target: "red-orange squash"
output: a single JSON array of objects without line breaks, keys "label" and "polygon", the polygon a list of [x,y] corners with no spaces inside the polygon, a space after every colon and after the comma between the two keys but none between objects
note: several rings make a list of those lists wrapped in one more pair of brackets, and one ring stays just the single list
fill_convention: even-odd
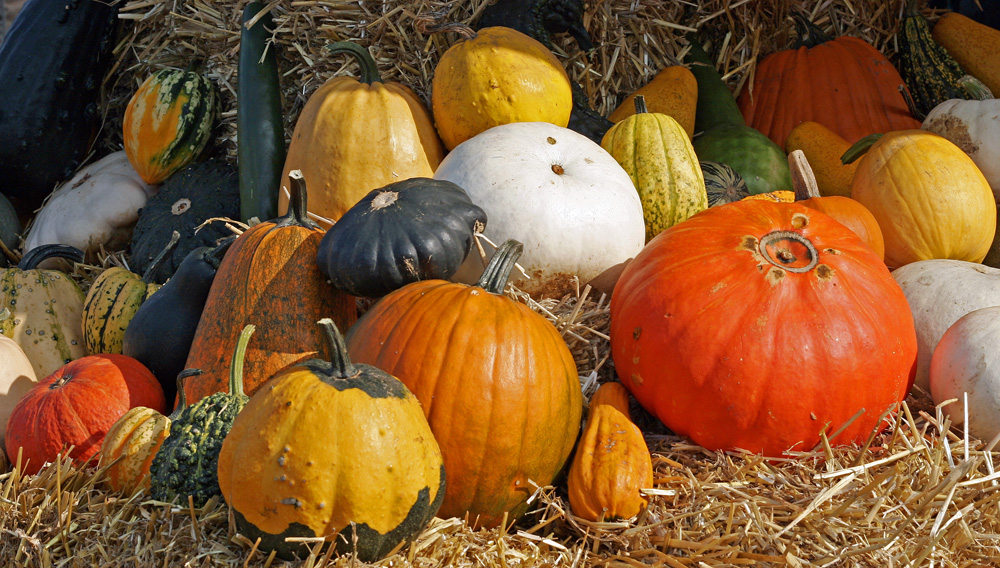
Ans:
[{"label": "red-orange squash", "polygon": [[37,473],[45,463],[55,461],[58,454],[73,446],[69,456],[79,464],[85,464],[96,455],[109,428],[132,407],[145,406],[161,412],[167,410],[162,388],[149,370],[136,360],[123,355],[106,354],[89,356],[71,361],[37,384],[23,396],[13,410],[8,421],[5,442],[7,454],[16,457],[21,450],[23,471],[29,474]]},{"label": "red-orange squash", "polygon": [[861,410],[865,411],[831,442],[841,444],[863,441],[878,424],[879,416],[905,398],[914,377],[917,347],[913,319],[906,298],[877,254],[851,231],[828,216],[798,204],[746,200],[707,210],[659,235],[626,267],[614,290],[610,306],[612,358],[621,381],[647,409],[672,430],[709,449],[743,449],[777,458],[789,450],[809,450],[816,444],[825,425],[834,431]]},{"label": "red-orange squash", "polygon": [[582,413],[582,394],[574,358],[556,328],[540,314],[501,294],[522,245],[510,240],[500,247],[476,286],[431,279],[412,283],[387,295],[351,327],[347,340],[351,359],[378,367],[400,379],[420,401],[442,452],[446,472],[445,495],[438,517],[466,517],[473,526],[490,527],[500,524],[506,511],[511,522],[524,512],[536,485],[548,485],[565,463],[576,441]]}]

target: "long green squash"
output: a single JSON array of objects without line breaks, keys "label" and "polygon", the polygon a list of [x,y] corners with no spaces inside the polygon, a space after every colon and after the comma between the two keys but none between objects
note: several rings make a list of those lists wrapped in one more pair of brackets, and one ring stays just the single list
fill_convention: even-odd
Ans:
[{"label": "long green squash", "polygon": [[243,12],[238,73],[237,119],[239,180],[241,199],[241,218],[245,221],[255,217],[262,221],[277,217],[278,195],[286,154],[280,88],[275,47],[266,45],[274,28],[273,20],[269,11],[258,17],[266,4],[255,1],[248,3]]}]

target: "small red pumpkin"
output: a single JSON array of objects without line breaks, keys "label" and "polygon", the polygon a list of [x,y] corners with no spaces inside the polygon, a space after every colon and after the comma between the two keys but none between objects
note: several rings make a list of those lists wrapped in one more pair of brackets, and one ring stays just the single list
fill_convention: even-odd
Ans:
[{"label": "small red pumpkin", "polygon": [[162,387],[147,368],[131,357],[114,354],[103,354],[89,356],[71,361],[37,384],[22,397],[11,413],[7,425],[5,444],[8,455],[16,456],[20,448],[24,473],[31,474],[37,473],[45,463],[54,461],[60,452],[71,446],[70,457],[80,464],[85,464],[98,452],[105,436],[113,424],[132,407],[145,406],[166,413],[166,403]]}]

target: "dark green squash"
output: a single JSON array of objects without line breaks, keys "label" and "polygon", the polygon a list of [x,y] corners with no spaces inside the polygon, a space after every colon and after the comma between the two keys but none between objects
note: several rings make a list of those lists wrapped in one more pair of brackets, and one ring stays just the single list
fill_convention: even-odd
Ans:
[{"label": "dark green squash", "polygon": [[737,201],[749,196],[749,191],[743,178],[732,168],[728,165],[716,162],[700,162],[705,182],[709,207]]},{"label": "dark green squash", "polygon": [[176,377],[183,370],[202,311],[221,259],[236,237],[225,238],[218,246],[196,248],[187,255],[171,278],[152,296],[142,303],[129,322],[123,338],[122,353],[138,360],[152,372],[163,388],[168,404],[172,404],[177,395]]},{"label": "dark green squash", "polygon": [[14,257],[8,257],[8,253],[14,253],[18,247],[21,230],[21,226],[19,218],[15,209],[8,199],[2,194],[0,194],[0,241],[7,250],[0,249],[0,268],[5,267],[9,265],[9,261],[16,260]]},{"label": "dark green squash", "polygon": [[274,46],[266,47],[274,28],[273,19],[269,11],[248,28],[246,24],[267,6],[264,2],[254,1],[245,5],[241,30],[238,76],[237,116],[239,181],[241,196],[241,220],[247,221],[254,217],[262,221],[278,217],[278,196],[286,154],[283,118],[276,50]]},{"label": "dark green squash", "polygon": [[[217,473],[218,456],[224,440],[236,417],[250,399],[243,391],[243,360],[248,342],[255,329],[252,324],[248,324],[239,335],[229,373],[229,392],[216,393],[187,406],[183,400],[171,418],[170,433],[154,457],[150,469],[151,484],[150,495],[153,499],[183,505],[188,503],[188,497],[192,497],[194,507],[202,507],[214,496],[221,496]],[[199,370],[181,371],[196,374]]]},{"label": "dark green squash", "polygon": [[333,286],[354,296],[380,297],[409,283],[421,280],[450,278],[458,269],[473,246],[475,230],[485,227],[487,214],[472,201],[461,187],[449,181],[420,178],[411,178],[371,191],[347,212],[323,235],[317,254],[318,268],[328,277]]},{"label": "dark green squash", "polygon": [[583,23],[584,2],[580,0],[499,0],[486,6],[477,24],[477,28],[500,26],[515,29],[538,40],[548,47],[552,48],[551,34],[568,32],[576,39],[581,49],[588,51],[594,48],[589,33]]},{"label": "dark green squash", "polygon": [[0,192],[24,200],[23,206],[34,210],[58,183],[70,178],[86,157],[103,118],[99,108],[99,91],[113,59],[118,8],[123,3],[89,0],[32,0],[26,3],[0,46],[0,141]]},{"label": "dark green squash", "polygon": [[598,144],[602,142],[604,135],[615,124],[599,113],[590,106],[589,98],[579,83],[571,80],[573,103],[568,128],[586,136]]},{"label": "dark green squash", "polygon": [[136,272],[144,273],[156,256],[163,248],[175,230],[180,233],[180,240],[172,253],[151,276],[153,282],[164,283],[191,251],[202,246],[214,246],[219,239],[232,234],[223,220],[216,220],[194,231],[208,219],[236,219],[240,214],[240,196],[238,174],[235,168],[221,161],[210,160],[189,165],[169,178],[141,211],[133,233],[131,244],[131,262]]}]

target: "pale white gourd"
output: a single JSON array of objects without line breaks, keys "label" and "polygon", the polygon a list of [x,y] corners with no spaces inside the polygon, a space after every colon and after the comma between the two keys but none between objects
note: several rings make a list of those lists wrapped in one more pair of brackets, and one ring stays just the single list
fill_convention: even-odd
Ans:
[{"label": "pale white gourd", "polygon": [[967,313],[982,308],[1000,305],[1000,270],[972,262],[943,259],[933,259],[911,263],[891,272],[906,296],[914,319],[918,346],[917,366],[915,384],[926,391],[930,388],[929,381],[930,362],[935,348],[948,328]]},{"label": "pale white gourd", "polygon": [[922,129],[939,134],[952,142],[969,155],[982,172],[990,185],[996,199],[1000,202],[1000,99],[973,100],[951,99],[941,103],[934,108],[923,121]]},{"label": "pale white gourd", "polygon": [[[38,381],[32,364],[17,342],[0,333],[0,453],[3,452],[6,427],[10,415],[13,409],[22,396]],[[11,314],[5,307],[0,313],[0,319],[4,319]]]},{"label": "pale white gourd", "polygon": [[[524,252],[519,262],[531,279],[526,280],[516,269],[510,281],[533,296],[560,296],[574,289],[573,277],[578,276],[580,287],[606,271],[613,272],[643,249],[645,238],[643,212],[638,193],[627,173],[610,154],[588,138],[569,129],[543,122],[519,122],[494,127],[460,144],[447,155],[435,172],[435,178],[454,182],[466,190],[474,202],[485,210],[488,217],[487,234],[497,245],[511,238],[523,242]],[[482,273],[485,263],[474,249],[454,279],[471,283]],[[492,247],[486,249],[487,261],[492,252]]]}]

